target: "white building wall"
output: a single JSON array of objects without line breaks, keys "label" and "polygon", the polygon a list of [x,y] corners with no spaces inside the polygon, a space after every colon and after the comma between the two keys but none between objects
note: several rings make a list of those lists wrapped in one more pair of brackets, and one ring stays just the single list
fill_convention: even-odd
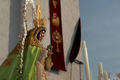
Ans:
[{"label": "white building wall", "polygon": [[[72,65],[69,61],[70,52],[72,45],[73,39],[75,34],[77,22],[80,16],[79,9],[79,1],[77,0],[61,0],[61,6],[62,24],[63,37],[64,49],[64,54],[66,67],[67,71],[55,70],[50,71],[52,72],[47,72],[47,76],[48,80],[80,80],[80,72],[79,65],[73,62]],[[0,0],[0,25],[1,23],[0,32],[0,65],[4,61],[7,56],[12,50],[19,41],[20,39],[18,36],[20,33],[21,28],[19,27],[21,26],[20,19],[20,11],[21,11],[20,7],[21,3],[20,0]],[[43,18],[47,19],[47,31],[45,37],[42,42],[43,43],[45,47],[49,44],[50,44],[50,16],[49,11],[50,13],[49,6],[49,0],[38,0],[40,1]],[[28,28],[30,29],[34,27],[33,24],[33,20],[34,16],[32,6],[29,4],[28,3],[27,14]],[[78,56],[77,59],[78,60],[82,61],[82,52],[80,51]],[[83,80],[83,66],[81,66],[81,80]]]},{"label": "white building wall", "polygon": [[12,50],[19,41],[21,39],[17,36],[20,34],[20,1],[18,0],[0,0],[0,64],[4,61],[8,54],[8,53],[12,51]]}]

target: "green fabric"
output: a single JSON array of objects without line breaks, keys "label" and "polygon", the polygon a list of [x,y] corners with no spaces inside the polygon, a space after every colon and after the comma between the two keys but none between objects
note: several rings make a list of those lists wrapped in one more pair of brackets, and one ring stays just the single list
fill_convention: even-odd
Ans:
[{"label": "green fabric", "polygon": [[[24,54],[23,61],[24,59],[23,64],[23,79],[21,80],[37,80],[36,71],[36,63],[38,59],[40,51],[41,51],[41,48],[36,46],[29,45],[28,49],[26,50],[24,50],[23,56]],[[20,54],[21,53],[17,54],[14,54],[7,57],[7,59],[12,58],[11,64],[7,66],[3,67],[1,64],[0,69],[0,80],[17,80],[16,76],[17,78],[19,75],[19,73],[14,71],[16,70],[14,69],[18,69],[19,67],[19,63],[20,61],[18,57]]]}]

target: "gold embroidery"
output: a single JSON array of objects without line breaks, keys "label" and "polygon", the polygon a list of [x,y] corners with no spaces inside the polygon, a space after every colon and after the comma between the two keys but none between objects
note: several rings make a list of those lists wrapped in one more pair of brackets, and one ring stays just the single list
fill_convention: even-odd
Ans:
[{"label": "gold embroidery", "polygon": [[59,52],[60,52],[59,48],[58,47],[58,43],[61,43],[62,39],[61,36],[57,30],[52,33],[52,37],[53,41],[57,43],[57,47],[56,51]]},{"label": "gold embroidery", "polygon": [[46,71],[51,71],[52,62],[51,59],[51,55],[50,55],[46,58],[45,59],[45,67]]},{"label": "gold embroidery", "polygon": [[46,49],[43,47],[42,48],[39,55],[38,61],[40,62],[41,61],[43,57],[40,56],[42,56],[46,53]]},{"label": "gold embroidery", "polygon": [[46,73],[44,67],[42,70],[43,72],[42,77],[45,77],[45,80],[47,80],[47,78]]},{"label": "gold embroidery", "polygon": [[57,13],[53,13],[52,22],[55,27],[58,27],[60,23],[59,17],[57,17]]},{"label": "gold embroidery", "polygon": [[10,66],[13,59],[11,58],[9,58],[5,60],[2,65],[3,67],[8,66]]},{"label": "gold embroidery", "polygon": [[17,73],[19,69],[17,67],[16,69],[15,67],[14,72]]},{"label": "gold embroidery", "polygon": [[46,73],[44,68],[42,68],[42,77],[46,77]]},{"label": "gold embroidery", "polygon": [[[37,68],[36,72],[37,70],[37,80],[39,80],[40,77],[44,77],[45,79],[46,80],[47,80],[47,78],[45,70],[43,66],[41,64],[41,69],[40,66],[41,62],[40,64],[37,60],[36,68]],[[39,71],[41,71],[41,76],[39,72]]]},{"label": "gold embroidery", "polygon": [[28,49],[28,47],[30,44],[34,46],[41,47],[40,43],[37,38],[38,33],[40,32],[41,28],[34,28],[28,32],[25,42],[25,49]]},{"label": "gold embroidery", "polygon": [[[37,38],[38,33],[43,29],[46,30],[46,28],[44,27],[42,28],[34,28],[29,31],[28,30],[27,36],[25,42],[24,50],[25,48],[25,50],[28,49],[28,48],[30,44],[34,46],[41,47],[42,47],[41,44]],[[20,41],[13,50],[8,56],[15,54],[16,54],[20,53],[21,47],[21,41]]]},{"label": "gold embroidery", "polygon": [[40,61],[43,66],[45,67],[45,59],[44,59]]},{"label": "gold embroidery", "polygon": [[19,50],[20,52],[21,44],[21,40],[15,47],[13,50],[8,56],[20,53]]},{"label": "gold embroidery", "polygon": [[53,2],[53,5],[56,10],[56,5],[59,3],[55,0],[51,1]]}]

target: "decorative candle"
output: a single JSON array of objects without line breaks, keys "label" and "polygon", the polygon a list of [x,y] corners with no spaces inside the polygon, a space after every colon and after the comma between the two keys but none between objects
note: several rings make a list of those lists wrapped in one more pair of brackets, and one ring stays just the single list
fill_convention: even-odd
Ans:
[{"label": "decorative candle", "polygon": [[90,80],[92,80],[92,72],[90,70]]},{"label": "decorative candle", "polygon": [[104,80],[108,80],[108,77],[107,72],[104,72]]},{"label": "decorative candle", "polygon": [[99,74],[98,76],[98,80],[100,80]]},{"label": "decorative candle", "polygon": [[99,74],[100,80],[104,80],[103,75],[103,69],[102,64],[103,63],[99,62]]},{"label": "decorative candle", "polygon": [[82,45],[84,57],[85,66],[86,72],[86,79],[89,80],[90,80],[90,73],[89,64],[87,51],[86,45],[85,41],[82,41]]}]

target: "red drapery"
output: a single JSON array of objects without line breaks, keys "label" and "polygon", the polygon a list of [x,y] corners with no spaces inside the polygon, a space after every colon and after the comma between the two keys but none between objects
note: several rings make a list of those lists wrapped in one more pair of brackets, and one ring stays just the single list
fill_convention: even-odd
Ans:
[{"label": "red drapery", "polygon": [[71,51],[70,55],[71,53],[70,58],[70,62],[72,63],[76,58],[79,52],[81,39],[81,21],[79,17],[79,20],[76,32],[74,40]]},{"label": "red drapery", "polygon": [[53,47],[53,56],[52,54],[53,68],[56,69],[66,71],[64,59],[64,54],[63,41],[62,32],[62,28],[61,13],[61,9],[60,0],[50,0],[50,19],[51,33],[51,43]]}]

